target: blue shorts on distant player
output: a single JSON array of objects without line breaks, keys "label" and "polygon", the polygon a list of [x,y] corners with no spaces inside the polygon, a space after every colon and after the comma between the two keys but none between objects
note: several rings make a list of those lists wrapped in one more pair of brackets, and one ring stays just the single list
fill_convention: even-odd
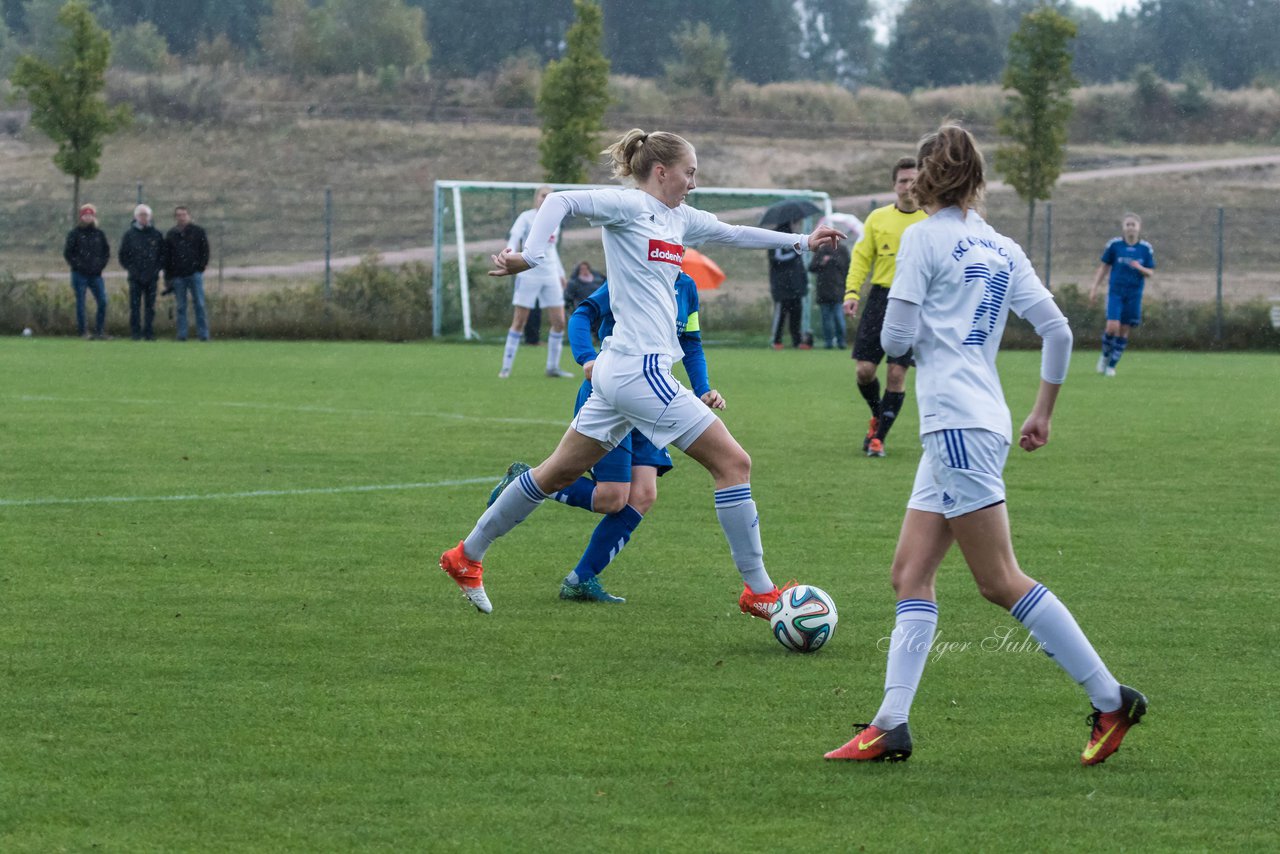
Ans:
[{"label": "blue shorts on distant player", "polygon": [[1139,326],[1141,322],[1143,287],[1122,287],[1110,286],[1108,293],[1106,320],[1111,321],[1118,321],[1121,325],[1133,327]]}]

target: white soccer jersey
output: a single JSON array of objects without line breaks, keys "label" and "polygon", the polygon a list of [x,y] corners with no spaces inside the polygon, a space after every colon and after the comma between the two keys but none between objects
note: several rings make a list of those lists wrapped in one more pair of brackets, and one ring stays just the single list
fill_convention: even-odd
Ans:
[{"label": "white soccer jersey", "polygon": [[[558,251],[558,228],[550,237],[545,261],[537,267],[520,274],[518,278],[519,282],[525,282],[543,284],[553,281],[558,286],[564,275],[564,270]],[[506,247],[518,252],[526,248],[526,242],[538,209],[528,209],[520,214],[512,225]]]},{"label": "white soccer jersey", "polygon": [[[676,335],[677,300],[674,282],[681,269],[685,248],[711,242],[746,248],[773,248],[806,244],[808,236],[723,224],[712,214],[682,204],[674,209],[640,189],[600,189],[554,193],[542,204],[547,218],[572,214],[586,216],[593,225],[601,225],[612,309],[616,322],[612,335],[602,343],[602,348],[633,356],[664,354],[678,360],[683,354]],[[538,258],[538,237],[550,223],[545,218],[533,228],[530,239],[534,244],[523,253],[529,263],[540,266],[545,260]]]},{"label": "white soccer jersey", "polygon": [[921,306],[918,330],[912,348],[917,367],[916,386],[922,435],[944,429],[982,428],[1012,438],[1010,414],[994,363],[1010,308],[1020,317],[1032,306],[1052,296],[1035,273],[1023,250],[1012,240],[998,233],[971,209],[965,217],[958,207],[949,207],[905,229],[896,262],[896,272],[889,297]]}]

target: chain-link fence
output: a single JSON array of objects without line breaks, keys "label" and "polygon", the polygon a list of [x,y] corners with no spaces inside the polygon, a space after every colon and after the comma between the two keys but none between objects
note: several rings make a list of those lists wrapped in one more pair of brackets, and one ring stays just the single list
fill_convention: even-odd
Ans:
[{"label": "chain-link fence", "polygon": [[[1261,192],[1273,178],[1264,170],[1255,182],[1246,175],[1216,184],[1213,199],[1204,192],[1204,184],[1173,175],[1060,185],[1051,204],[1038,204],[1027,241],[1027,206],[1010,193],[993,193],[987,203],[987,217],[996,228],[1026,244],[1035,266],[1056,291],[1072,287],[1087,292],[1107,240],[1119,234],[1120,217],[1131,209],[1143,217],[1143,237],[1154,245],[1159,269],[1147,288],[1148,302],[1168,301],[1206,306],[1216,313],[1220,296],[1224,315],[1234,306],[1280,300],[1280,212]],[[149,204],[162,231],[172,224],[172,207],[185,204],[211,237],[212,256],[205,284],[210,293],[239,300],[308,286],[327,298],[326,256],[333,275],[375,252],[392,265],[418,261],[430,268],[433,227],[432,199],[411,181],[395,191],[348,184],[280,189],[233,181],[214,187],[187,188],[144,183],[118,184],[91,181],[82,187],[81,199],[94,202],[114,252],[139,199]],[[21,279],[66,280],[61,248],[71,220],[71,187],[67,181],[0,186],[0,273]],[[724,289],[708,294],[705,301],[754,299],[767,293],[767,273],[762,253],[709,249],[730,278]],[[468,240],[502,239],[511,221],[529,205],[528,193],[512,191],[485,204],[483,226],[468,224]],[[599,241],[589,232],[581,232],[579,242],[566,245],[566,259],[601,263]],[[872,207],[892,201],[888,194],[875,202],[837,203],[838,208],[863,218]],[[113,260],[108,272],[119,289],[123,272]],[[494,289],[493,301],[501,308],[510,298]],[[429,291],[429,274],[415,277]]]}]

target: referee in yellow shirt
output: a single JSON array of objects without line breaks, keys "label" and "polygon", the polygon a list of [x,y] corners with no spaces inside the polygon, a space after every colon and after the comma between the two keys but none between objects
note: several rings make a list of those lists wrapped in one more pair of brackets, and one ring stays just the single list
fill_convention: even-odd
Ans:
[{"label": "referee in yellow shirt", "polygon": [[926,213],[918,208],[910,192],[917,172],[915,157],[902,157],[896,163],[891,174],[897,202],[874,210],[865,220],[863,235],[854,247],[844,295],[844,313],[851,320],[857,312],[862,287],[870,274],[870,290],[866,296],[856,334],[852,355],[856,362],[856,377],[859,391],[871,409],[870,425],[863,443],[863,452],[870,457],[883,457],[885,439],[903,405],[906,370],[912,363],[911,354],[889,358],[884,397],[880,393],[880,384],[877,375],[878,365],[886,355],[879,342],[890,288],[894,277],[896,257],[903,231],[910,225],[926,218]]}]

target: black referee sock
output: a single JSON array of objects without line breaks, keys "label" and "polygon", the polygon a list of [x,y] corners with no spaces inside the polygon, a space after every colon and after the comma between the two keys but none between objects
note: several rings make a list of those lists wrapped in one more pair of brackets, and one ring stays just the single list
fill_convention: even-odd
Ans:
[{"label": "black referee sock", "polygon": [[905,392],[886,392],[880,406],[880,413],[878,421],[878,436],[883,442],[896,419],[900,413],[905,400]]},{"label": "black referee sock", "polygon": [[867,403],[871,410],[873,417],[879,417],[881,407],[880,392],[880,384],[878,378],[874,378],[869,384],[858,384],[858,390]]}]

